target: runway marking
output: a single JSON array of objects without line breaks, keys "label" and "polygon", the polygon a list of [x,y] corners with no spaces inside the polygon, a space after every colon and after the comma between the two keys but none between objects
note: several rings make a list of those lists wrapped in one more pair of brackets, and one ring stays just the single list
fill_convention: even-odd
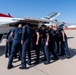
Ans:
[{"label": "runway marking", "polygon": [[36,67],[34,67],[34,68],[43,73],[47,75],[51,75],[43,71]]}]

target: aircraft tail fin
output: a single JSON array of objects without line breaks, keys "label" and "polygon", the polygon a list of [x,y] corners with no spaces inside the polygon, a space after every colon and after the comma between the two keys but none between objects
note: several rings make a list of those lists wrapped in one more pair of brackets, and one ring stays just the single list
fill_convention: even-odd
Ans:
[{"label": "aircraft tail fin", "polygon": [[11,18],[12,17],[9,13],[7,14],[0,13],[0,17],[6,17]]},{"label": "aircraft tail fin", "polygon": [[44,18],[52,20],[56,18],[56,17],[60,15],[60,13],[54,12],[53,12],[49,14]]},{"label": "aircraft tail fin", "polygon": [[13,17],[9,14],[8,12],[8,16],[11,17]]}]

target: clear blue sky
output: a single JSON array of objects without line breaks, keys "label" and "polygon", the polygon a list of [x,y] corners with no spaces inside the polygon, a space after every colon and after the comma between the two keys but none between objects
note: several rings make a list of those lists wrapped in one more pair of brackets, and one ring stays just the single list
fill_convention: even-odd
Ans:
[{"label": "clear blue sky", "polygon": [[51,12],[58,12],[62,14],[56,18],[59,19],[57,20],[64,21],[72,23],[76,23],[76,0],[0,0],[0,12],[5,13],[5,14],[10,13],[12,16],[17,17],[31,17],[40,18],[44,17]]}]

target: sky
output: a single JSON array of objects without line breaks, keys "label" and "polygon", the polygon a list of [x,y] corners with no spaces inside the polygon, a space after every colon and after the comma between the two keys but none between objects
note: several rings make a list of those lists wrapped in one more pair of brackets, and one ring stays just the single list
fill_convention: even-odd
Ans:
[{"label": "sky", "polygon": [[44,17],[50,13],[51,12],[59,12],[60,14],[56,19],[60,21],[63,21],[69,23],[76,23],[76,0],[0,0],[0,13],[5,13],[6,14],[10,13],[12,16],[22,18],[27,17],[40,18]]}]

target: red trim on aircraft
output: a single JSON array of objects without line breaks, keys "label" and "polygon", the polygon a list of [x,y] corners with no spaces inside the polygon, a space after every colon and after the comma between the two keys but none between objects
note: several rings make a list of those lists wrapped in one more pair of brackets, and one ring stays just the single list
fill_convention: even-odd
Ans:
[{"label": "red trim on aircraft", "polygon": [[12,18],[12,16],[8,13],[7,15],[2,13],[0,13],[0,17],[5,17]]}]

